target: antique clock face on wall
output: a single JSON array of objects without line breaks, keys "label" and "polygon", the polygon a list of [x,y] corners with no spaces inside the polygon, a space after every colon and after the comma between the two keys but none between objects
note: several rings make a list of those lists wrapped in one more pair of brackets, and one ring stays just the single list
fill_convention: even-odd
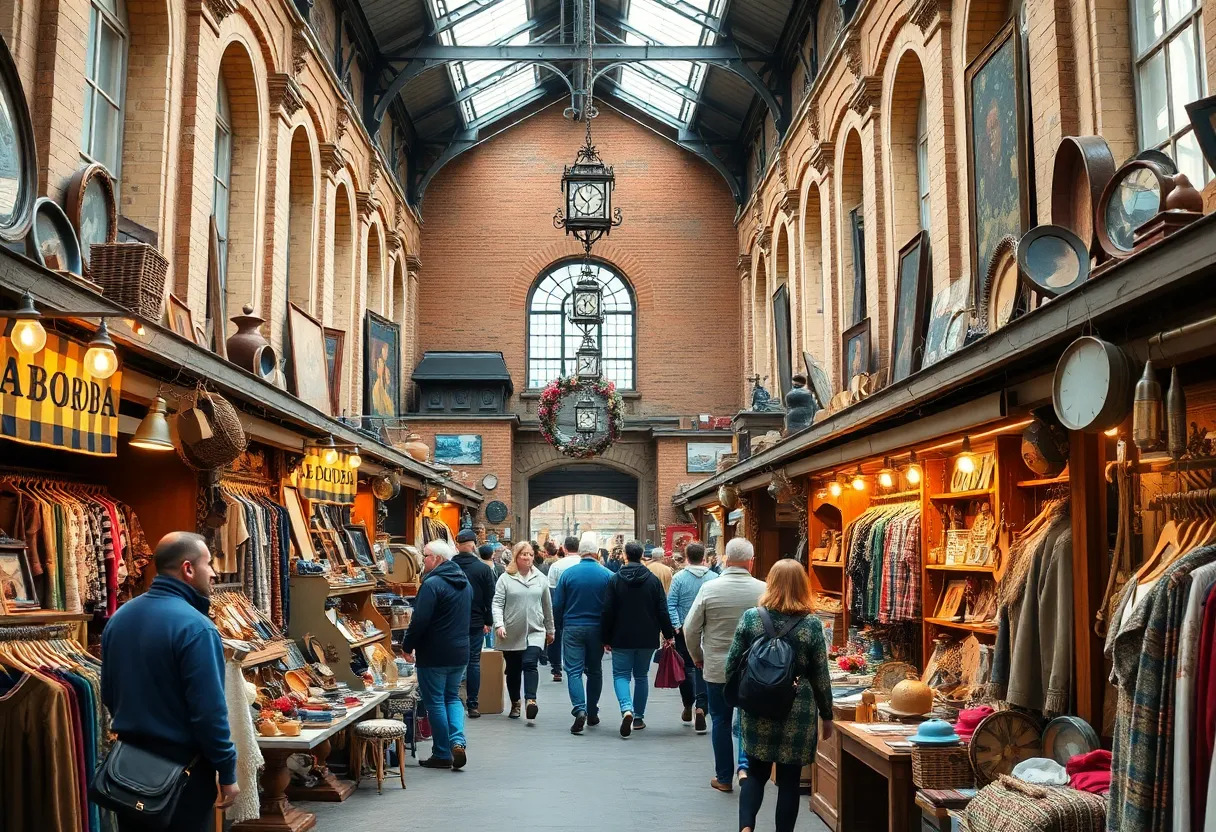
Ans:
[{"label": "antique clock face on wall", "polygon": [[581,185],[575,190],[572,201],[573,209],[572,214],[580,217],[599,218],[604,214],[602,210],[604,202],[603,186],[591,183],[586,183]]},{"label": "antique clock face on wall", "polygon": [[1131,406],[1131,380],[1125,357],[1115,346],[1092,336],[1083,336],[1068,346],[1058,362],[1053,379],[1053,405],[1057,417],[1066,429],[1078,431],[1095,431],[1104,430],[1120,423]]},{"label": "antique clock face on wall", "polygon": [[576,292],[574,296],[574,312],[577,317],[595,317],[599,315],[599,301],[598,296],[593,293],[584,293]]}]

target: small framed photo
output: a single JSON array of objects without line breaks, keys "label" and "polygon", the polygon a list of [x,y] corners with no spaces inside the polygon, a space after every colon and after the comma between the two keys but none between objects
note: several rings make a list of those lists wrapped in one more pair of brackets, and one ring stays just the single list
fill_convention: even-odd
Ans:
[{"label": "small framed photo", "polygon": [[7,541],[0,544],[0,604],[6,613],[13,613],[41,609],[29,562],[26,544],[18,541]]},{"label": "small framed photo", "polygon": [[731,453],[733,449],[731,442],[688,442],[686,448],[686,473],[716,474],[718,462],[722,455]]},{"label": "small framed photo", "polygon": [[190,308],[174,294],[170,293],[168,297],[167,311],[169,328],[176,334],[190,341],[196,341],[197,337]]},{"label": "small framed photo", "polygon": [[847,330],[842,335],[841,368],[842,372],[841,376],[844,388],[848,389],[853,378],[873,373],[871,358],[871,319],[867,317]]}]

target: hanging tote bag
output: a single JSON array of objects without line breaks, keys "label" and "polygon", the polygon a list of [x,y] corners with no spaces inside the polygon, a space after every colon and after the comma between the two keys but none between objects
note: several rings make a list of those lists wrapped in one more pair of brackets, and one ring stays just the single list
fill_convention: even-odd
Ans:
[{"label": "hanging tote bag", "polygon": [[677,688],[685,679],[684,663],[682,658],[677,652],[672,645],[664,645],[659,651],[658,669],[655,680],[655,687],[668,689]]}]

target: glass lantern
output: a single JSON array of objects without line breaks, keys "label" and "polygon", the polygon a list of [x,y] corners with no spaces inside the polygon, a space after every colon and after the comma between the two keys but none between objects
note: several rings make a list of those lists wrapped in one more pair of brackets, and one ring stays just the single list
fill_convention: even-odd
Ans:
[{"label": "glass lantern", "polygon": [[592,272],[589,265],[584,265],[580,276],[573,289],[570,320],[573,324],[585,327],[601,325],[603,321],[603,288]]},{"label": "glass lantern", "polygon": [[575,404],[576,430],[583,434],[594,434],[598,427],[598,410],[593,400],[589,396],[585,396]]},{"label": "glass lantern", "polygon": [[601,377],[602,371],[600,351],[588,332],[584,337],[582,344],[576,354],[576,374],[581,379],[589,379],[596,380]]}]

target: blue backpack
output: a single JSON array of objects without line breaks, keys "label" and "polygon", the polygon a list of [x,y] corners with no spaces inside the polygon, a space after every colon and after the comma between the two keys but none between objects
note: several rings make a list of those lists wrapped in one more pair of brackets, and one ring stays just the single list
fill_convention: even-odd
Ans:
[{"label": "blue backpack", "polygon": [[790,618],[779,631],[775,630],[769,611],[760,606],[758,610],[766,633],[751,645],[742,665],[731,679],[734,689],[733,705],[752,715],[777,720],[784,720],[791,711],[798,689],[798,673],[795,666],[796,656],[794,647],[785,639],[802,620],[802,616]]}]

